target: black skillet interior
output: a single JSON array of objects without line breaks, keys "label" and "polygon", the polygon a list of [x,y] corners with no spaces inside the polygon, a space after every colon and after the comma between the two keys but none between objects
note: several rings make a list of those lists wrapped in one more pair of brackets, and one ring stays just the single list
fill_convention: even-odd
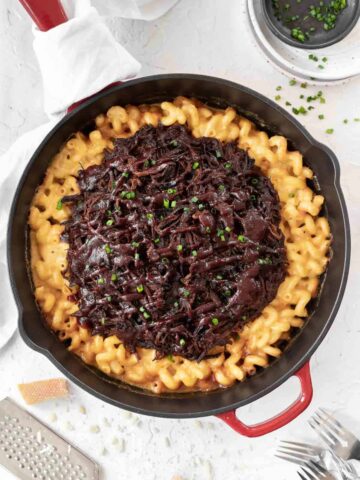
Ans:
[{"label": "black skillet interior", "polygon": [[[280,107],[261,95],[247,88],[225,80],[197,75],[174,74],[150,77],[134,80],[100,93],[68,115],[49,133],[32,157],[18,187],[11,211],[8,233],[8,256],[11,281],[19,309],[19,327],[22,337],[29,346],[45,355],[66,375],[77,384],[104,401],[135,412],[157,416],[183,418],[210,415],[230,410],[251,402],[276,388],[300,368],[316,349],[331,326],[342,299],[347,277],[350,252],[350,235],[347,213],[339,182],[339,166],[336,157],[329,149],[315,141],[295,119]],[[206,393],[172,394],[159,396],[113,381],[85,365],[64,346],[49,330],[42,321],[33,296],[25,255],[27,244],[27,220],[29,207],[35,190],[41,181],[50,161],[70,135],[81,129],[99,114],[114,105],[149,103],[172,99],[179,95],[195,97],[213,106],[222,107],[233,106],[241,113],[255,121],[261,128],[280,133],[290,139],[293,146],[300,150],[316,175],[326,200],[326,208],[333,236],[333,258],[329,266],[318,303],[310,320],[294,338],[280,359],[274,361],[270,367],[244,382],[229,388]]]}]

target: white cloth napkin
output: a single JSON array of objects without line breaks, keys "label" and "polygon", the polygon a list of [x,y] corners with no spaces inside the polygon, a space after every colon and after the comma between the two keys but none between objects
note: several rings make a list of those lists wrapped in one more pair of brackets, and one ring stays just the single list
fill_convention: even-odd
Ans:
[{"label": "white cloth napkin", "polygon": [[47,32],[42,32],[35,28],[34,49],[39,62],[44,88],[44,104],[45,112],[50,116],[61,112],[74,102],[97,92],[109,84],[117,80],[123,80],[135,76],[140,69],[140,65],[121,45],[117,43],[94,7],[89,6],[77,10],[77,16],[53,29]]},{"label": "white cloth napkin", "polygon": [[88,0],[75,0],[72,18],[67,22],[47,32],[34,29],[34,47],[39,63],[43,79],[45,109],[50,119],[49,123],[43,125],[21,137],[0,160],[0,326],[0,348],[6,343],[16,328],[17,322],[17,311],[9,283],[6,258],[6,230],[11,203],[18,182],[25,167],[36,148],[48,132],[71,104],[99,91],[114,81],[120,81],[136,76],[141,66],[122,46],[117,43],[95,8],[91,6]]},{"label": "white cloth napkin", "polygon": [[[156,19],[164,14],[177,3],[178,0],[92,0],[92,3],[101,15],[146,20],[148,21]],[[72,0],[62,0],[62,3],[67,14],[71,19],[77,9],[85,8],[90,4],[90,0],[76,0],[75,2]]]}]

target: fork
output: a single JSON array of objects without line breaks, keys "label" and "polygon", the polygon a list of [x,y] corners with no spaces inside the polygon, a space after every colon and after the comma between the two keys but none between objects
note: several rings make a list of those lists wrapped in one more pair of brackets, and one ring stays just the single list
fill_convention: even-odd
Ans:
[{"label": "fork", "polygon": [[305,464],[298,472],[299,477],[303,480],[337,480],[331,473],[327,471],[320,465],[314,461],[311,460]]},{"label": "fork", "polygon": [[354,474],[353,468],[343,460],[335,455],[332,451],[327,451],[319,447],[305,443],[288,441],[282,441],[280,444],[275,456],[279,458],[304,467],[308,461],[318,462],[321,467],[324,463],[325,454],[329,454],[341,473],[343,480],[348,479],[350,475],[353,476]]},{"label": "fork", "polygon": [[327,411],[325,409],[319,408],[317,412],[310,418],[309,423],[311,427],[315,430],[329,448],[338,456],[346,460],[355,459],[360,461],[360,441],[355,435],[348,430]]}]

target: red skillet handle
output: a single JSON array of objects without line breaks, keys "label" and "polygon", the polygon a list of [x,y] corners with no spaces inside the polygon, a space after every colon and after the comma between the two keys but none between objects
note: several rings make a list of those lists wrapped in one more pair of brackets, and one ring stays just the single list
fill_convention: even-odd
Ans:
[{"label": "red skillet handle", "polygon": [[66,22],[68,19],[60,1],[61,0],[19,0],[27,12],[31,17],[41,31],[46,31],[56,26]]},{"label": "red skillet handle", "polygon": [[217,415],[217,417],[221,419],[237,432],[248,437],[256,437],[264,435],[276,430],[288,424],[304,411],[309,405],[312,399],[313,391],[310,370],[310,365],[308,360],[295,374],[300,381],[301,392],[297,400],[281,413],[270,419],[264,422],[249,426],[241,422],[236,416],[236,411],[234,410]]}]

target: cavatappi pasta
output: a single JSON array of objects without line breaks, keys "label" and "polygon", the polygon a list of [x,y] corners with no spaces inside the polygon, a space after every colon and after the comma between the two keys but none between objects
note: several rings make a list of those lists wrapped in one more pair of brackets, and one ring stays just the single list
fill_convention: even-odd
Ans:
[{"label": "cavatappi pasta", "polygon": [[[257,367],[266,367],[270,359],[281,355],[279,340],[289,340],[291,327],[300,328],[308,314],[306,305],[317,293],[320,276],[326,268],[331,237],[327,219],[318,215],[325,199],[307,186],[307,179],[313,178],[313,172],[304,165],[301,152],[287,150],[287,139],[278,135],[270,137],[265,132],[257,130],[249,120],[241,117],[230,107],[224,111],[212,109],[195,100],[179,97],[172,102],[164,102],[160,105],[114,106],[95,119],[96,129],[87,136],[78,132],[69,140],[51,162],[43,182],[35,194],[30,211],[31,268],[35,287],[35,297],[51,328],[58,333],[60,339],[69,341],[69,349],[81,357],[83,361],[98,368],[107,375],[158,393],[168,390],[180,391],[226,387],[255,373]],[[60,224],[69,218],[70,212],[68,205],[59,206],[59,201],[63,196],[78,193],[76,176],[79,169],[102,163],[104,149],[112,147],[112,137],[129,137],[146,124],[158,125],[160,121],[165,127],[175,123],[186,124],[195,137],[205,136],[214,137],[221,141],[237,141],[240,147],[247,150],[256,163],[271,180],[279,195],[282,209],[281,228],[284,234],[289,265],[286,279],[280,286],[276,297],[263,311],[257,319],[245,325],[238,338],[227,345],[225,351],[216,356],[197,362],[177,356],[154,360],[155,350],[139,348],[136,354],[130,354],[116,336],[104,338],[99,335],[92,336],[88,330],[79,326],[73,314],[78,306],[67,298],[73,293],[63,273],[67,267],[67,244],[59,239],[64,227]]]}]

